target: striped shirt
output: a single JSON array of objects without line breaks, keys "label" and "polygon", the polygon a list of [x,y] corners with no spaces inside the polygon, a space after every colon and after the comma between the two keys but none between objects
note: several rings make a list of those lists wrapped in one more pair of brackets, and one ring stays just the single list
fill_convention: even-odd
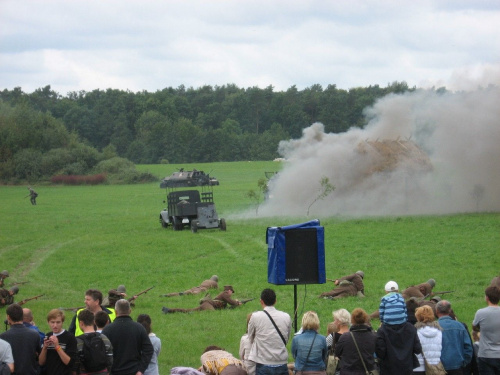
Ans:
[{"label": "striped shirt", "polygon": [[382,297],[381,302],[379,307],[380,317],[380,321],[385,324],[391,325],[402,324],[407,321],[407,310],[405,302],[401,294],[396,292],[391,292]]}]

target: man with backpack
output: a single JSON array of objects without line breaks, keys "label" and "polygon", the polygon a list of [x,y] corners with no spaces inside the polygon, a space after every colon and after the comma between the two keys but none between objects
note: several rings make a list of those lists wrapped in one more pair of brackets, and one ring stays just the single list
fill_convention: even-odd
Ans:
[{"label": "man with backpack", "polygon": [[94,315],[91,311],[84,309],[78,313],[79,328],[83,331],[82,335],[76,337],[77,343],[77,349],[76,370],[77,374],[101,374],[105,375],[109,373],[113,362],[113,348],[109,339],[102,333],[95,332],[94,325]]}]

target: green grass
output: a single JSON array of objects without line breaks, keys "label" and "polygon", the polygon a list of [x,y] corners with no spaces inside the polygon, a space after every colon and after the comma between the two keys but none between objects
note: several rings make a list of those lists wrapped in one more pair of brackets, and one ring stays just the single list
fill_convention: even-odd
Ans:
[{"label": "green grass", "polygon": [[[49,331],[44,317],[51,308],[82,306],[86,288],[98,288],[104,292],[124,283],[130,295],[153,285],[154,289],[139,298],[132,316],[147,312],[152,318],[154,331],[162,340],[163,347],[160,359],[160,372],[166,374],[171,367],[183,365],[197,367],[202,350],[208,345],[220,345],[236,355],[248,313],[260,309],[258,298],[261,290],[267,287],[267,251],[265,235],[267,226],[280,226],[306,221],[306,217],[288,217],[235,219],[233,214],[252,207],[245,194],[249,189],[257,189],[257,180],[264,176],[264,172],[277,170],[279,165],[272,162],[240,162],[187,165],[181,165],[188,169],[194,166],[217,177],[222,184],[213,190],[219,216],[227,218],[227,233],[216,230],[200,230],[196,235],[188,231],[177,232],[161,228],[158,218],[166,192],[156,183],[140,185],[110,186],[37,186],[38,204],[35,208],[30,205],[25,186],[0,186],[0,243],[1,269],[8,269],[12,275],[8,282],[29,280],[28,284],[22,286],[17,300],[44,293],[44,298],[26,303],[34,312],[36,321],[43,330]],[[325,331],[333,309],[362,307],[369,312],[377,310],[384,284],[394,278],[402,288],[432,278],[437,280],[436,290],[454,290],[448,296],[460,320],[470,325],[476,310],[484,306],[483,290],[500,270],[500,213],[374,218],[320,218],[325,230],[327,278],[335,278],[361,269],[365,271],[366,299],[351,298],[335,302],[316,298],[321,292],[331,289],[332,284],[298,286],[299,324],[302,311],[317,310],[321,320],[321,332]],[[196,307],[200,296],[160,298],[159,294],[184,290],[201,282],[213,274],[219,275],[221,285],[232,284],[237,298],[257,298],[238,309],[187,314],[161,314],[161,307]],[[278,293],[278,308],[293,314],[293,286],[272,286]],[[137,167],[161,177],[168,175],[180,165],[149,165]],[[67,312],[67,328],[73,312]]]}]

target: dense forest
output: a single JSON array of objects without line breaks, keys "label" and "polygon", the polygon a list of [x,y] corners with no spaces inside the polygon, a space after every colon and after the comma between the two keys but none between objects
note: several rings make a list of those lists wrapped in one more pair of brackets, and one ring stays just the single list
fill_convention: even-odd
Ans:
[{"label": "dense forest", "polygon": [[374,86],[344,90],[330,84],[325,89],[317,84],[300,91],[294,85],[285,91],[275,91],[271,85],[263,89],[256,87],[240,88],[233,84],[195,88],[167,88],[153,92],[133,92],[113,89],[71,92],[64,97],[47,86],[25,94],[21,88],[0,91],[0,180],[4,182],[45,179],[57,174],[78,175],[101,172],[106,161],[108,165],[125,164],[129,161],[136,163],[176,163],[254,160],[271,160],[278,157],[277,148],[279,141],[301,136],[302,129],[316,122],[323,122],[326,132],[341,133],[354,126],[362,128],[365,124],[363,109],[389,93],[402,93],[415,90],[403,82],[395,82],[385,87]]}]

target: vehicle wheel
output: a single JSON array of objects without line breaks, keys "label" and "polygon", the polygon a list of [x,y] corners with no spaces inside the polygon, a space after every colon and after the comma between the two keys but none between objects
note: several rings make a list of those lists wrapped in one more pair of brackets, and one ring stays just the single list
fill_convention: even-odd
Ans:
[{"label": "vehicle wheel", "polygon": [[191,230],[194,234],[195,233],[198,231],[198,222],[195,220],[194,219],[191,223]]},{"label": "vehicle wheel", "polygon": [[173,217],[173,230],[176,231],[182,230],[183,228],[182,220],[181,220],[177,217]]},{"label": "vehicle wheel", "polygon": [[161,225],[163,228],[167,228],[168,227],[168,223],[166,223],[163,219],[162,217],[160,220],[161,221]]},{"label": "vehicle wheel", "polygon": [[224,218],[221,218],[220,221],[219,226],[221,231],[226,231],[226,223]]}]

